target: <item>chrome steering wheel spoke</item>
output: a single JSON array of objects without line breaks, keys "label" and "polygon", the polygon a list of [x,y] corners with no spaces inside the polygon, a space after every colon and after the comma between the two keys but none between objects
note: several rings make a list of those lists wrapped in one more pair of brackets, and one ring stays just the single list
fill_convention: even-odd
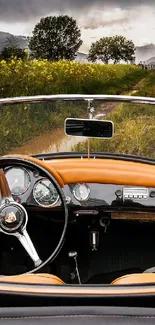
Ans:
[{"label": "chrome steering wheel spoke", "polygon": [[22,230],[21,233],[16,233],[15,235],[18,239],[22,245],[25,249],[28,254],[33,261],[36,268],[38,266],[42,263],[42,261],[39,257],[37,252],[29,235],[26,229],[26,228]]}]

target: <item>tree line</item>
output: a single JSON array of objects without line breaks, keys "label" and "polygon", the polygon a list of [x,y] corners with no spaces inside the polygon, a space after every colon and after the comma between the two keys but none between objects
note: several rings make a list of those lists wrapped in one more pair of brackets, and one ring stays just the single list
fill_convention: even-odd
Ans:
[{"label": "tree line", "polygon": [[[14,36],[7,40],[9,42],[4,46],[0,55],[0,59],[8,60],[13,57],[21,58],[22,59],[26,59],[29,57],[33,59],[45,59],[53,61],[56,61],[64,59],[69,60],[74,60],[76,57],[78,51],[83,42],[81,38],[81,32],[75,20],[67,15],[62,15],[58,16],[49,16],[41,19],[39,23],[36,24],[32,33],[32,37],[28,37],[28,43],[29,51],[20,48],[17,43]],[[111,60],[115,63],[119,63],[121,60],[127,62],[134,63],[135,59],[135,47],[132,41],[127,39],[121,35],[117,35],[112,37],[102,37],[97,41],[91,44],[87,59],[91,62],[95,62],[99,60],[106,64],[108,64]]]}]

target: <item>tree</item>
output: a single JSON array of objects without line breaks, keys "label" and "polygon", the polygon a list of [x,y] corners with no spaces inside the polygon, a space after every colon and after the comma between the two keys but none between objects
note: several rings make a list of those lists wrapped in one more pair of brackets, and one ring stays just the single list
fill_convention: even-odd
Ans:
[{"label": "tree", "polygon": [[15,56],[18,60],[20,58],[22,59],[26,59],[28,55],[27,51],[26,49],[22,49],[19,47],[19,43],[16,37],[12,35],[5,40],[4,46],[2,50],[0,55],[0,59],[4,60],[8,60],[14,58]]},{"label": "tree", "polygon": [[113,37],[112,36],[111,43],[111,59],[114,60],[114,63],[118,63],[121,59],[122,60],[126,62],[128,62],[129,61],[133,63],[135,59],[135,47],[132,41],[131,40],[127,40],[126,38],[122,36],[117,36],[117,35]]},{"label": "tree", "polygon": [[53,16],[42,18],[38,24],[34,27],[33,35],[30,39],[29,43],[29,47],[31,51],[31,55],[35,58],[40,59],[46,59],[56,61],[62,59],[73,60],[75,57],[78,50],[82,43],[81,37],[81,33],[74,19],[66,15],[62,15],[57,17]]},{"label": "tree", "polygon": [[88,58],[88,60],[94,62],[98,59],[107,64],[111,58],[111,54],[109,50],[110,40],[112,38],[108,37],[104,37],[94,43],[93,42],[89,51]]},{"label": "tree", "polygon": [[88,60],[94,62],[98,59],[99,59],[103,62],[108,64],[109,60],[113,60],[115,62],[113,63],[118,63],[122,60],[126,62],[131,62],[133,63],[135,59],[135,47],[132,41],[131,40],[127,40],[125,37],[116,35],[117,36],[109,37],[105,37],[94,43],[92,43],[88,56]]},{"label": "tree", "polygon": [[16,57],[17,59],[21,59],[23,60],[27,58],[27,50],[21,49],[22,48],[17,48],[9,46],[10,47],[4,47],[0,55],[0,59],[2,60],[6,60],[6,61]]}]

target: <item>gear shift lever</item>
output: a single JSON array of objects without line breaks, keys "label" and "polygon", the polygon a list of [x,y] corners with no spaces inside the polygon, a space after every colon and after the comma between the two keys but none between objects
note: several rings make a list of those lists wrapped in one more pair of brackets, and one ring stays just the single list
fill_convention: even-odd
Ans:
[{"label": "gear shift lever", "polygon": [[76,251],[70,251],[68,254],[69,257],[73,259],[75,263],[75,267],[78,280],[79,284],[81,284],[81,282],[78,266],[77,259],[77,255],[78,255]]}]

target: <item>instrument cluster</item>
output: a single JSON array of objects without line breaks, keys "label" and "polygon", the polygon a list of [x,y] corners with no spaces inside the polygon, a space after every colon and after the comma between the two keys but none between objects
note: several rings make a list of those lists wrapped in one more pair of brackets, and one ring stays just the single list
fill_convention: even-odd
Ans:
[{"label": "instrument cluster", "polygon": [[15,166],[13,166],[5,168],[5,175],[7,179],[12,195],[15,201],[19,203],[24,203],[24,201],[27,205],[31,205],[44,207],[49,208],[55,206],[58,202],[60,198],[58,193],[55,187],[49,179],[41,176],[37,170],[28,170],[27,168]]},{"label": "instrument cluster", "polygon": [[[61,201],[58,193],[53,183],[47,178],[40,175],[39,171],[35,169],[34,170],[30,169],[20,166],[9,166],[4,169],[5,175],[11,191],[12,195],[14,199],[17,203],[25,204],[28,206],[39,206],[45,208],[50,208],[56,206],[61,206]],[[75,199],[79,202],[87,202],[89,199],[91,193],[88,184],[82,183],[84,184],[78,183],[80,184],[74,184],[72,190],[72,194]],[[67,202],[67,195],[66,200]]]},{"label": "instrument cluster", "polygon": [[[107,212],[120,211],[154,211],[155,203],[155,188],[134,187],[114,184],[78,183],[66,184],[63,189],[67,204],[69,209],[74,213],[74,210],[81,214],[87,213],[92,214],[101,211]],[[61,207],[62,202],[55,186],[47,177],[42,174],[38,169],[15,165],[16,166],[10,166],[3,168],[13,197],[16,202],[33,208],[38,207],[46,208]]]}]

